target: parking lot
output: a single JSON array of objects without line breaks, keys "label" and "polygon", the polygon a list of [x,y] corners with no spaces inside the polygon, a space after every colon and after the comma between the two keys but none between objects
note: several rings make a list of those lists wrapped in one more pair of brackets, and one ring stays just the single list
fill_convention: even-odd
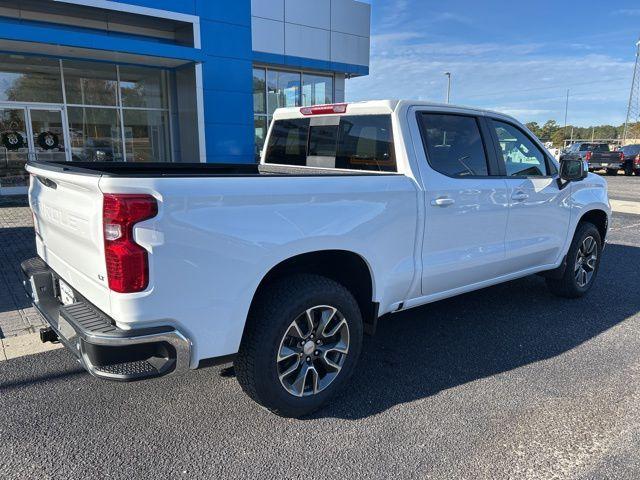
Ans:
[{"label": "parking lot", "polygon": [[[64,349],[0,362],[0,478],[422,478],[532,478],[640,479],[640,297],[636,291],[640,282],[640,208],[637,214],[615,212],[597,283],[587,298],[570,302],[550,295],[542,279],[534,276],[405,312],[382,323],[375,338],[367,338],[358,370],[348,388],[327,407],[306,420],[281,419],[261,409],[244,395],[234,378],[223,366],[191,372],[186,376],[129,384],[108,383],[88,376]],[[31,231],[22,224],[0,230],[4,281],[12,285],[15,267],[8,256],[8,235],[18,234],[15,259],[28,253]],[[612,199],[640,206],[640,177],[608,177]],[[39,322],[27,305],[19,304],[17,311],[7,311],[17,292],[3,292],[2,322],[10,315],[34,330]],[[18,202],[0,205],[0,215],[24,215],[26,207]]]}]

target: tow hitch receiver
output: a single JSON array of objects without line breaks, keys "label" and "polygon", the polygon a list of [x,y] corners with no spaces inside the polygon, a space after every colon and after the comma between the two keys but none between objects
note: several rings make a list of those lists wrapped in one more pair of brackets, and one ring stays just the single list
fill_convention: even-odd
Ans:
[{"label": "tow hitch receiver", "polygon": [[46,327],[48,328],[43,328],[39,330],[40,339],[42,343],[54,343],[59,341],[58,335],[56,333],[51,327]]}]

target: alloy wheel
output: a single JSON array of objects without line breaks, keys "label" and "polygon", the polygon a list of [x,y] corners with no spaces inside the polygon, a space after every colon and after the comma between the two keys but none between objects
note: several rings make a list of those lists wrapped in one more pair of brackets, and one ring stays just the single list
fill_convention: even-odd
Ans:
[{"label": "alloy wheel", "polygon": [[597,243],[593,236],[587,236],[583,241],[577,253],[574,270],[576,282],[579,287],[583,288],[591,282],[596,269],[598,254]]},{"label": "alloy wheel", "polygon": [[326,389],[337,377],[341,371],[349,351],[350,335],[348,324],[342,313],[332,306],[320,305],[308,309],[297,317],[290,325],[282,338],[276,358],[278,375],[281,384],[288,393],[297,397],[302,397],[314,395]]}]

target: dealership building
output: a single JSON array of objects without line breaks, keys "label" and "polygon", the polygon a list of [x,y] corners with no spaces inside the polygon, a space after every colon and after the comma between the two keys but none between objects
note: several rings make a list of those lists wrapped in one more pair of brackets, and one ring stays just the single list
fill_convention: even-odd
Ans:
[{"label": "dealership building", "polygon": [[368,74],[370,39],[370,5],[354,0],[19,0],[0,0],[0,195],[23,192],[27,181],[23,166],[28,159],[55,161],[196,162],[252,163],[261,149],[272,113],[279,106],[304,106],[344,101],[346,79]]}]

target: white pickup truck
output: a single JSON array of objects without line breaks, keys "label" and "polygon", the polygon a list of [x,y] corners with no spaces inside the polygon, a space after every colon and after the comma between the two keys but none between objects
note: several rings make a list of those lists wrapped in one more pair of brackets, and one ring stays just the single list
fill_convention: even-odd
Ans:
[{"label": "white pickup truck", "polygon": [[581,160],[569,160],[559,165],[532,134],[513,118],[494,112],[408,101],[378,101],[277,110],[259,165],[64,163],[30,162],[27,168],[31,176],[29,199],[34,215],[38,257],[23,263],[27,289],[52,328],[42,331],[42,339],[64,343],[92,375],[113,380],[137,380],[232,361],[239,381],[248,396],[279,415],[298,417],[319,408],[354,372],[365,332],[373,332],[379,317],[531,274],[542,274],[553,292],[566,297],[580,297],[592,287],[598,270],[611,213],[604,179],[589,173]]}]

